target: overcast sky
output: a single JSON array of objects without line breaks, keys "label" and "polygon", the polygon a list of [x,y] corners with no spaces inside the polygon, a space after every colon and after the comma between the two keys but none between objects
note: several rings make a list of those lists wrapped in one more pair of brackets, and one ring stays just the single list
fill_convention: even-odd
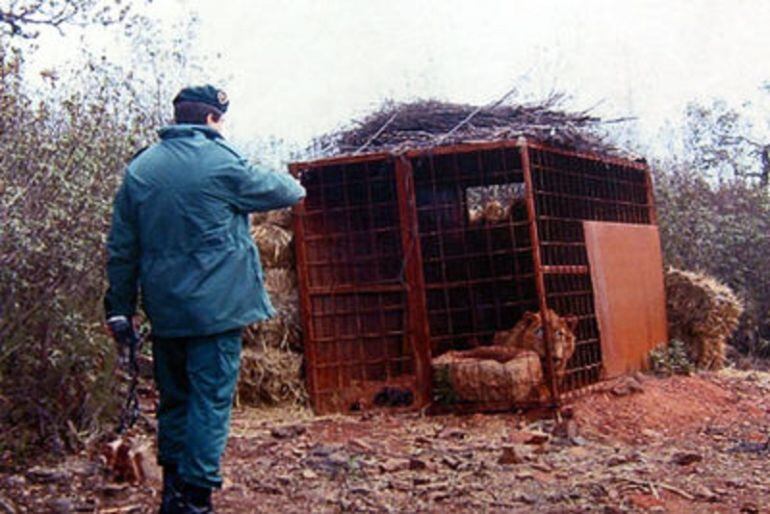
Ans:
[{"label": "overcast sky", "polygon": [[[736,105],[748,100],[755,102],[756,124],[765,130],[769,94],[760,91],[760,84],[770,79],[770,2],[760,0],[570,1],[442,1],[304,0],[286,1],[246,0],[157,0],[147,8],[148,14],[172,22],[196,13],[200,16],[200,52],[221,57],[215,61],[212,75],[226,77],[232,103],[228,121],[230,137],[239,142],[271,135],[299,144],[364,114],[386,98],[402,100],[430,97],[459,102],[488,103],[518,84],[523,99],[537,98],[556,88],[572,96],[566,107],[580,109],[599,104],[595,111],[605,117],[637,116],[639,137],[647,142],[655,138],[667,119],[677,124],[687,100],[721,97]],[[40,60],[61,60],[67,51],[63,45],[49,45]],[[120,39],[116,35],[107,46],[120,47]]]}]

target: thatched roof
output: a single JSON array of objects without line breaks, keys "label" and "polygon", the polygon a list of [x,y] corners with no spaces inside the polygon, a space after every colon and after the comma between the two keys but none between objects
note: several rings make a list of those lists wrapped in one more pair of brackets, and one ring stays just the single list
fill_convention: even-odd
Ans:
[{"label": "thatched roof", "polygon": [[572,113],[556,109],[563,97],[555,95],[540,103],[534,104],[510,105],[506,104],[483,107],[430,100],[424,100],[407,103],[386,102],[379,110],[370,114],[350,128],[328,134],[316,140],[315,147],[323,156],[380,151],[399,151],[407,149],[448,145],[473,141],[490,141],[515,139],[522,136],[559,147],[575,150],[617,154],[619,150],[608,143],[601,129],[604,122],[587,111]]}]

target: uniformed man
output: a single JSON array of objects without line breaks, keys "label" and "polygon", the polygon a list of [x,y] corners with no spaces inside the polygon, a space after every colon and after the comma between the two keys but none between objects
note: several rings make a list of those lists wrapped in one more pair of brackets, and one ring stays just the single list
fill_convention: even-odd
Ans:
[{"label": "uniformed man", "polygon": [[134,318],[138,295],[152,326],[155,379],[160,396],[158,412],[158,461],[165,473],[161,513],[212,513],[211,489],[221,487],[220,460],[227,440],[231,407],[237,380],[243,327],[273,316],[275,312],[263,286],[263,275],[257,249],[250,237],[248,213],[282,208],[296,204],[306,195],[302,186],[287,173],[272,172],[251,164],[223,139],[221,128],[229,102],[225,92],[210,85],[184,88],[174,99],[175,124],[159,130],[160,141],[140,153],[130,162],[114,201],[112,224],[107,243],[109,288],[105,298],[106,316]]}]

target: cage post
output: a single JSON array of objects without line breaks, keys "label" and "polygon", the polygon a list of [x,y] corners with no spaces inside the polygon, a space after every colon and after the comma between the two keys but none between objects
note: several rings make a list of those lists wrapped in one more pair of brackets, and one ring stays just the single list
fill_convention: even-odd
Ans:
[{"label": "cage post", "polygon": [[542,325],[545,351],[545,357],[544,370],[547,376],[547,385],[551,397],[552,407],[556,407],[559,399],[559,392],[552,359],[553,345],[553,335],[548,320],[548,309],[544,276],[544,270],[541,253],[539,233],[537,223],[537,213],[535,201],[535,189],[531,171],[528,146],[525,140],[519,146],[526,191],[525,191],[531,243],[535,277],[535,282]]},{"label": "cage post", "polygon": [[[310,303],[306,242],[304,230],[305,208],[304,200],[293,207],[293,221],[295,254],[297,263],[297,278],[298,282],[301,323],[304,341],[303,348],[306,361],[306,378],[309,396],[312,400],[314,411],[319,412],[322,406],[316,393],[316,370],[315,345],[308,343],[315,339],[311,335],[312,328],[311,317],[312,309]],[[289,170],[292,175],[299,180],[299,168],[294,164],[289,164]]]},{"label": "cage post", "polygon": [[407,294],[408,335],[410,339],[414,358],[417,387],[420,397],[416,399],[418,405],[426,405],[431,401],[432,387],[430,340],[430,334],[425,293],[425,282],[423,273],[421,249],[419,236],[412,163],[404,156],[397,156],[395,160],[396,187],[397,191],[403,253],[403,263],[402,274],[405,279],[405,286]]},{"label": "cage post", "polygon": [[650,225],[658,225],[657,212],[654,201],[654,194],[653,183],[649,167],[644,170],[645,176],[645,181],[647,192],[647,201],[648,217]]}]

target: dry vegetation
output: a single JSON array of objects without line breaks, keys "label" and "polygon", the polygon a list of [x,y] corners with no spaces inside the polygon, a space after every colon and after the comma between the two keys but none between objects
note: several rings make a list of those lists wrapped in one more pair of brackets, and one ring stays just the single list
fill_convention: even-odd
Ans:
[{"label": "dry vegetation", "polygon": [[525,105],[497,104],[483,108],[471,105],[454,104],[435,100],[426,100],[407,103],[386,102],[383,107],[369,115],[353,127],[326,135],[315,142],[315,148],[325,154],[355,153],[363,151],[397,151],[409,148],[420,148],[478,140],[514,140],[521,136],[530,137],[553,145],[579,150],[612,153],[617,151],[603,134],[602,125],[608,123],[586,112],[572,113],[557,109],[565,97],[561,94],[553,94],[542,102]]}]

